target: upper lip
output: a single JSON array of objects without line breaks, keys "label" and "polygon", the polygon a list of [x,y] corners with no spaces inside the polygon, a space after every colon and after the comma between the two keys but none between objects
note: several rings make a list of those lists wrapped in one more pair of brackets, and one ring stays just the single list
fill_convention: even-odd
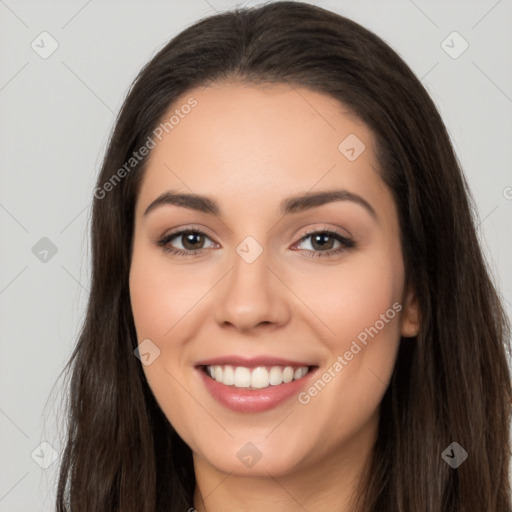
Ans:
[{"label": "upper lip", "polygon": [[246,357],[231,355],[222,356],[200,361],[195,366],[204,366],[227,365],[246,367],[251,368],[261,366],[282,366],[284,367],[289,366],[297,368],[298,367],[303,367],[316,366],[310,362],[297,361],[270,356]]}]

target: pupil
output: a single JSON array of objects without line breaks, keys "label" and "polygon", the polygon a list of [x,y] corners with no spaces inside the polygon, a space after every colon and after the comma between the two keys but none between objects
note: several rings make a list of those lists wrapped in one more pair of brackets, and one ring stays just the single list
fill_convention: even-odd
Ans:
[{"label": "pupil", "polygon": [[[325,240],[331,238],[329,234],[318,234],[313,237],[313,246],[316,248],[325,249],[328,244],[329,243],[325,243]],[[319,247],[315,247],[316,244],[318,239],[322,240],[319,245]],[[332,244],[332,239],[331,241],[331,246]],[[332,247],[328,247],[326,248],[330,248]]]},{"label": "pupil", "polygon": [[[194,239],[198,237],[200,242],[202,238],[204,236],[198,233],[190,233],[185,236],[185,238],[184,247],[191,250],[197,249],[197,247],[194,247]],[[192,247],[187,247],[188,243],[192,245]],[[197,239],[196,242],[197,244]]]}]

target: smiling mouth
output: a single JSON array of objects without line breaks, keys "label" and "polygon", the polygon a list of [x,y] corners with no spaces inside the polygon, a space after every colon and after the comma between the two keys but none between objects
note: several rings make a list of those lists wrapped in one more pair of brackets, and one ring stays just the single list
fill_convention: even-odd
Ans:
[{"label": "smiling mouth", "polygon": [[242,366],[226,365],[203,365],[199,368],[213,380],[217,382],[233,388],[242,388],[250,390],[259,390],[292,382],[303,378],[312,371],[318,367],[314,366],[300,366],[296,367],[288,366],[259,366],[252,368]]}]

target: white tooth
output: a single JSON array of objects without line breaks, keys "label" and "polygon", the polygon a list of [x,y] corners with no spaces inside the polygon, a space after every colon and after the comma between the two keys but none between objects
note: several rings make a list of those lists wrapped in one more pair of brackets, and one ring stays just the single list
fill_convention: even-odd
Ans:
[{"label": "white tooth", "polygon": [[293,368],[288,366],[284,368],[283,375],[283,381],[284,383],[288,383],[292,381],[293,380],[294,372]]},{"label": "white tooth", "polygon": [[222,377],[223,371],[222,366],[214,366],[214,377],[216,381],[221,382],[222,382]]},{"label": "white tooth", "polygon": [[279,385],[283,383],[288,383],[294,380],[300,379],[308,373],[308,367],[293,368],[289,366],[285,367],[275,366],[269,370],[265,367],[258,367],[251,369],[244,367],[234,367],[230,365],[213,365],[206,367],[206,373],[215,380],[225,385],[243,388],[251,387],[257,389],[261,389],[273,385]]},{"label": "white tooth", "polygon": [[252,371],[251,378],[251,387],[256,388],[264,388],[269,386],[269,374],[268,370],[264,367],[257,367]]},{"label": "white tooth", "polygon": [[246,387],[250,387],[251,383],[251,373],[249,369],[244,367],[237,367],[234,372],[234,383],[235,387],[245,388]]},{"label": "white tooth", "polygon": [[282,384],[283,380],[283,373],[281,367],[275,366],[270,369],[269,376],[269,383],[272,385],[278,385]]},{"label": "white tooth", "polygon": [[232,366],[228,365],[224,367],[223,378],[222,382],[226,385],[233,385],[234,383],[234,371]]}]

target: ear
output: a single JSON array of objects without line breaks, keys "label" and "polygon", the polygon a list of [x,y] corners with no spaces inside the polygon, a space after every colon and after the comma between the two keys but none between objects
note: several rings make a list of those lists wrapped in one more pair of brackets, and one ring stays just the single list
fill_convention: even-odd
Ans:
[{"label": "ear", "polygon": [[404,337],[413,337],[418,334],[420,326],[420,319],[418,302],[416,294],[412,286],[408,286],[405,299],[401,320],[401,335]]}]

